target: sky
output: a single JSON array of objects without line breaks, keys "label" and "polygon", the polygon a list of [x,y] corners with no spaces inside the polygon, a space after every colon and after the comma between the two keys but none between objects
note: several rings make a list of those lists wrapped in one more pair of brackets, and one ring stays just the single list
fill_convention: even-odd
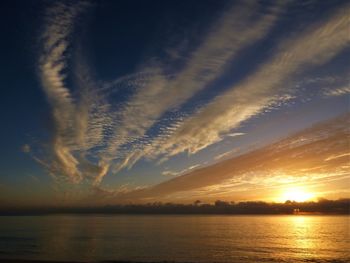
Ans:
[{"label": "sky", "polygon": [[350,169],[349,121],[350,65],[350,5],[348,1],[253,1],[217,1],[213,0],[195,1],[48,1],[32,0],[28,1],[3,1],[1,9],[1,95],[0,200],[4,206],[99,204],[166,201],[173,202],[192,202],[198,199],[209,202],[221,199],[283,201],[287,199],[306,200],[321,198],[335,199],[349,197]]}]

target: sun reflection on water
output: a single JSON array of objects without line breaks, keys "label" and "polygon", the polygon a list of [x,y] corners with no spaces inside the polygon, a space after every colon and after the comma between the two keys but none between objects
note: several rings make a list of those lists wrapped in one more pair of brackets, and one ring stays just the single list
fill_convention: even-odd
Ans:
[{"label": "sun reflection on water", "polygon": [[296,215],[290,217],[290,223],[289,227],[291,228],[291,239],[289,239],[289,246],[291,247],[305,257],[314,256],[317,250],[317,244],[316,240],[315,235],[318,236],[317,231],[314,225],[314,220],[309,216]]}]

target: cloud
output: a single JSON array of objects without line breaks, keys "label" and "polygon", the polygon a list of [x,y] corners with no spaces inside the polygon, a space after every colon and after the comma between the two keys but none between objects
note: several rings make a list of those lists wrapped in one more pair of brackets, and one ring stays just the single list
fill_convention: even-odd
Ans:
[{"label": "cloud", "polygon": [[189,172],[195,169],[200,167],[202,165],[200,164],[195,164],[197,165],[193,165],[180,171],[176,171],[166,170],[162,172],[162,175],[167,176],[179,176]]},{"label": "cloud", "polygon": [[349,160],[350,153],[345,153],[341,154],[335,155],[329,157],[325,159],[325,161],[329,161],[339,158],[347,157]]},{"label": "cloud", "polygon": [[166,170],[162,172],[162,175],[167,176],[174,176],[178,175],[178,172],[169,170]]},{"label": "cloud", "polygon": [[345,95],[350,93],[350,86],[343,86],[345,87],[340,87],[332,89],[329,89],[324,92],[324,94],[326,97],[339,96]]},{"label": "cloud", "polygon": [[245,133],[237,132],[233,133],[231,133],[226,135],[226,136],[233,137],[244,135],[245,135]]},{"label": "cloud", "polygon": [[350,177],[348,161],[349,150],[347,142],[350,135],[350,113],[311,127],[272,144],[230,159],[222,161],[210,166],[194,170],[165,182],[141,191],[132,192],[127,195],[117,196],[121,200],[136,199],[142,201],[145,197],[154,200],[163,200],[170,196],[181,195],[183,200],[189,200],[194,196],[208,197],[211,193],[223,195],[230,193],[235,194],[245,191],[258,191],[272,187],[278,188],[283,185],[302,183],[327,182],[333,180],[338,180]]},{"label": "cloud", "polygon": [[[77,18],[90,5],[86,2],[66,3],[57,3],[48,9],[45,17],[46,25],[42,38],[43,47],[39,62],[40,76],[43,88],[51,105],[54,125],[51,147],[53,152],[49,157],[37,158],[53,174],[76,183],[86,180],[98,185],[112,166],[114,173],[125,167],[130,168],[144,155],[144,148],[151,144],[152,138],[146,137],[146,132],[168,111],[178,107],[225,72],[225,67],[239,52],[265,36],[275,23],[284,5],[279,3],[273,5],[264,13],[259,13],[260,4],[256,1],[245,1],[228,9],[209,30],[201,45],[190,55],[185,67],[172,75],[165,74],[165,66],[161,64],[150,68],[148,64],[143,71],[116,80],[101,87],[92,77],[92,73],[82,53],[75,51],[75,62],[72,74],[75,78],[75,90],[66,86],[66,73],[68,69],[67,56],[71,47],[70,39],[74,32]],[[129,101],[122,105],[114,105],[108,101],[117,87],[127,87],[135,90]],[[177,129],[176,122],[161,128],[165,134]],[[185,116],[178,115],[176,121],[181,121]]]},{"label": "cloud", "polygon": [[[265,38],[274,26],[284,8],[285,3],[277,2],[264,13],[260,12],[261,4],[257,1],[244,1],[239,5],[235,5],[229,8],[208,31],[201,44],[189,55],[183,68],[170,74],[166,64],[170,61],[161,62],[149,68],[145,67],[139,72],[118,79],[107,84],[94,79],[91,70],[80,49],[74,51],[73,67],[68,62],[68,57],[72,52],[72,38],[78,18],[90,5],[86,2],[63,3],[55,2],[45,15],[45,28],[41,37],[42,48],[38,66],[40,79],[52,110],[53,130],[48,153],[44,156],[34,158],[40,163],[45,166],[53,176],[75,183],[87,182],[97,186],[108,172],[132,167],[140,158],[159,159],[163,161],[172,156],[182,152],[195,153],[227,136],[236,137],[244,134],[232,131],[244,122],[268,109],[275,107],[282,101],[293,99],[292,92],[283,89],[284,84],[298,72],[307,68],[324,64],[344,49],[348,42],[347,37],[348,22],[346,14],[347,6],[323,22],[313,25],[300,34],[281,42],[274,55],[252,74],[189,116],[178,111],[179,107],[222,75],[227,73],[227,65],[240,55],[241,51],[252,46],[256,42]],[[112,96],[121,89],[127,89],[132,92],[129,100],[123,104],[115,104]],[[146,133],[156,124],[160,125],[158,138]],[[162,124],[158,121],[171,111],[178,114]],[[67,74],[71,74],[74,84],[68,88]],[[168,175],[173,171],[165,171]]]},{"label": "cloud", "polygon": [[43,52],[39,61],[40,77],[44,91],[46,94],[50,104],[51,104],[54,124],[53,152],[55,160],[51,168],[67,176],[73,181],[77,182],[81,180],[81,175],[77,167],[78,162],[72,154],[69,147],[70,142],[73,132],[73,123],[74,105],[70,90],[65,85],[65,75],[63,71],[66,67],[66,54],[68,47],[68,38],[71,32],[74,19],[80,8],[77,6],[69,6],[62,3],[56,3],[56,5],[47,10],[46,19],[46,27],[42,36],[43,42]]},{"label": "cloud", "polygon": [[[102,127],[106,120],[103,115],[106,106],[101,102],[102,98],[89,87],[83,86],[79,91],[80,98],[72,95],[72,91],[66,85],[67,58],[70,46],[70,38],[73,33],[77,17],[89,6],[89,2],[81,2],[69,3],[57,2],[46,11],[45,20],[45,28],[41,37],[42,45],[42,53],[39,59],[39,74],[43,89],[51,106],[53,123],[51,147],[52,151],[49,157],[46,156],[41,159],[37,157],[35,159],[48,168],[48,170],[58,178],[64,178],[76,183],[81,182],[85,176],[90,177],[96,177],[98,181],[108,171],[108,165],[100,162],[96,165],[88,162],[84,157],[84,151],[97,145],[102,141]],[[78,76],[81,83],[82,81],[82,76]],[[73,153],[79,151],[79,155]]]},{"label": "cloud", "polygon": [[265,110],[273,107],[286,97],[288,101],[288,94],[294,91],[284,89],[285,83],[298,73],[315,66],[322,65],[334,57],[347,47],[349,42],[348,37],[349,22],[347,13],[349,9],[348,5],[341,8],[325,21],[311,26],[295,37],[284,40],[277,48],[274,56],[266,62],[254,73],[201,109],[197,113],[183,121],[169,138],[164,142],[162,141],[155,146],[154,155],[163,154],[171,156],[187,150],[190,153],[194,153],[208,146],[221,140],[228,133],[233,129],[238,127],[243,122],[261,113]]},{"label": "cloud", "polygon": [[216,23],[212,27],[200,46],[191,54],[186,66],[179,72],[171,76],[164,74],[161,65],[153,70],[157,73],[150,79],[146,86],[136,92],[122,110],[120,124],[116,129],[114,139],[110,141],[108,151],[105,157],[106,159],[114,158],[121,145],[145,136],[146,131],[166,112],[179,106],[190,98],[197,92],[205,87],[225,72],[225,67],[240,51],[266,36],[275,23],[284,5],[279,3],[274,5],[264,14],[258,12],[259,4],[254,1],[244,1],[239,5],[235,5],[228,9]]},{"label": "cloud", "polygon": [[231,155],[238,153],[240,150],[240,148],[236,148],[236,149],[231,150],[220,154],[214,157],[215,160],[220,160],[224,158],[231,157],[233,156]]},{"label": "cloud", "polygon": [[27,153],[31,152],[31,148],[30,145],[26,144],[24,144],[21,149],[21,150],[23,153]]}]

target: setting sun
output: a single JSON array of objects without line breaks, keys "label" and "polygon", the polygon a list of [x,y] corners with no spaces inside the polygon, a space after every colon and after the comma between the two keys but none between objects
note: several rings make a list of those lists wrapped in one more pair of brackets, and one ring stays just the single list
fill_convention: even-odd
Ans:
[{"label": "setting sun", "polygon": [[292,201],[301,202],[307,201],[312,199],[316,196],[314,194],[302,188],[287,188],[282,194],[281,201],[285,201],[288,200]]}]

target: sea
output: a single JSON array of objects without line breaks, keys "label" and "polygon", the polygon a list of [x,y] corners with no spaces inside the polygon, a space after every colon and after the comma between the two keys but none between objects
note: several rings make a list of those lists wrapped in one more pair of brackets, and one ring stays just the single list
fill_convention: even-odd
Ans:
[{"label": "sea", "polygon": [[0,216],[0,260],[7,259],[20,259],[54,261],[83,262],[116,261],[147,262],[291,262],[350,262],[350,216],[300,215],[251,216],[223,215],[45,215],[38,216]]}]

